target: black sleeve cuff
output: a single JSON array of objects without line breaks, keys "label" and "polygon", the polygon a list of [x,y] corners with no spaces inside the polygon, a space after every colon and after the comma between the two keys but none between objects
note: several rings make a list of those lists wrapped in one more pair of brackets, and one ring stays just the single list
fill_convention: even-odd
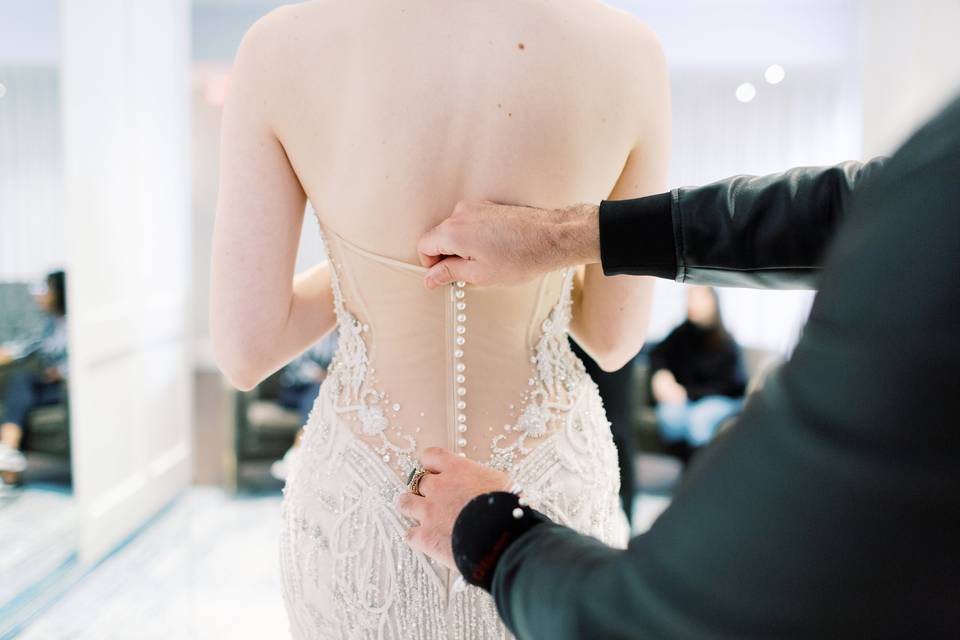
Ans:
[{"label": "black sleeve cuff", "polygon": [[672,215],[672,194],[667,193],[630,200],[601,202],[599,213],[599,230],[602,267],[605,275],[645,275],[675,280],[677,272],[677,257]]},{"label": "black sleeve cuff", "polygon": [[466,582],[490,591],[496,566],[501,556],[513,542],[536,525],[549,521],[547,517],[532,509],[520,505],[519,498],[516,494],[504,492],[494,492],[478,496],[469,502],[460,513],[453,528],[452,543],[454,560]]}]

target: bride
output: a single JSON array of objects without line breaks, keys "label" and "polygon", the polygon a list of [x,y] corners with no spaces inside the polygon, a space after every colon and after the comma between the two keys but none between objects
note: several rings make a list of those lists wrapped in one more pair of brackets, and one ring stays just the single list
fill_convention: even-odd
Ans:
[{"label": "bride", "polygon": [[[320,0],[280,8],[259,20],[239,48],[223,115],[221,180],[212,256],[211,329],[217,362],[233,385],[248,390],[339,325],[340,347],[305,427],[301,452],[284,489],[280,551],[284,598],[294,638],[506,638],[489,597],[404,544],[404,533],[416,523],[402,516],[394,505],[423,449],[438,445],[501,470],[533,505],[556,520],[612,544],[625,545],[628,531],[618,503],[617,457],[598,392],[567,344],[567,331],[608,371],[619,368],[635,355],[644,340],[653,285],[647,279],[604,277],[598,265],[568,269],[511,286],[483,288],[462,284],[426,289],[416,251],[417,237],[448,216],[457,201],[485,199],[546,207],[634,197],[664,190],[669,142],[669,106],[665,62],[655,37],[641,23],[595,0]],[[295,256],[307,201],[315,212],[330,260],[294,275]]]}]

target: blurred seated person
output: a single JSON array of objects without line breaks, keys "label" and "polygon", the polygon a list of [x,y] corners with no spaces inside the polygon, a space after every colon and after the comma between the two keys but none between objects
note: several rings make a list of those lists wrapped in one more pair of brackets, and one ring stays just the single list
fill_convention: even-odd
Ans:
[{"label": "blurred seated person", "polygon": [[742,406],[746,383],[739,346],[723,326],[716,292],[709,287],[691,286],[687,295],[687,320],[677,327],[650,352],[652,394],[657,403],[656,414],[662,438],[684,462],[699,448],[707,444],[726,420],[738,414]]},{"label": "blurred seated person", "polygon": [[[337,349],[338,333],[335,330],[285,366],[280,375],[278,401],[284,407],[299,412],[301,425],[306,423],[322,382],[327,378],[327,370]],[[300,443],[302,428],[297,433],[293,446],[289,449],[282,459],[271,465],[271,474],[280,479],[285,479],[291,459]]]},{"label": "blurred seated person", "polygon": [[19,484],[21,474],[26,468],[26,459],[20,450],[29,413],[35,407],[62,403],[66,394],[64,387],[68,371],[65,278],[63,270],[49,273],[45,280],[45,286],[37,296],[37,303],[44,315],[44,322],[37,333],[0,346],[0,364],[5,364],[28,356],[36,352],[39,358],[40,371],[25,370],[14,372],[2,392],[3,404],[0,419],[0,473],[4,482],[8,484]]}]

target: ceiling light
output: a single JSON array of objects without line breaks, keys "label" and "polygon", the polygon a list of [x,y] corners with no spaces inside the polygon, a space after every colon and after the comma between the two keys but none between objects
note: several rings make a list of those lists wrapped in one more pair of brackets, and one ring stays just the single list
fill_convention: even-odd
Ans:
[{"label": "ceiling light", "polygon": [[764,77],[767,82],[772,85],[778,84],[784,80],[786,74],[784,68],[778,64],[775,64],[768,67],[765,72]]},{"label": "ceiling light", "polygon": [[746,82],[738,86],[736,90],[736,99],[742,103],[750,103],[756,96],[757,91],[755,87],[752,83]]}]

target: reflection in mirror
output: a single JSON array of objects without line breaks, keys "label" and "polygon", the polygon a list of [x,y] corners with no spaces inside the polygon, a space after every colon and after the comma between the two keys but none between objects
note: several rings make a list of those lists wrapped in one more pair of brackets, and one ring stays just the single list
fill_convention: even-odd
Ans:
[{"label": "reflection in mirror", "polygon": [[0,638],[56,592],[59,579],[68,575],[75,561],[78,521],[73,494],[71,467],[71,428],[69,410],[70,349],[67,327],[67,293],[69,285],[62,201],[61,124],[56,2],[37,2],[26,10],[0,6],[0,23],[15,26],[14,32],[31,35],[29,42],[7,37],[0,39],[0,245],[0,541]]}]

